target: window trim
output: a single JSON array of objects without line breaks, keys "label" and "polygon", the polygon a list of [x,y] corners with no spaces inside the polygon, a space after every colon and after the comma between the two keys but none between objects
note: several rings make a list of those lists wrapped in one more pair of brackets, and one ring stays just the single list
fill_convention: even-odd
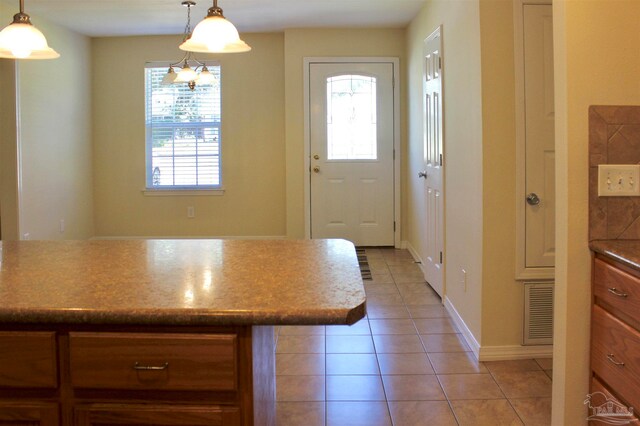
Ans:
[{"label": "window trim", "polygon": [[[160,187],[152,185],[153,174],[152,169],[152,144],[149,143],[150,132],[147,123],[147,105],[148,107],[146,76],[146,70],[149,68],[168,68],[173,63],[169,61],[153,61],[145,63],[144,87],[145,129],[145,185],[142,191],[145,196],[197,195],[224,195],[222,166],[223,162],[222,155],[222,90],[220,90],[220,122],[203,122],[192,127],[197,127],[204,126],[208,124],[218,128],[218,154],[219,172],[218,177],[219,181],[218,185],[185,185],[163,186]],[[207,67],[219,67],[220,76],[222,72],[220,60],[207,61]]]}]

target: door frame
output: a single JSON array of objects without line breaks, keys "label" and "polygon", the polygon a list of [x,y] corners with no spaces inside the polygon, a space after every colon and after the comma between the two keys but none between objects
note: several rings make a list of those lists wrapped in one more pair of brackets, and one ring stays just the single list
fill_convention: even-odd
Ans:
[{"label": "door frame", "polygon": [[524,75],[525,71],[524,56],[524,47],[523,6],[528,5],[551,5],[553,0],[515,0],[514,5],[514,50],[515,72],[515,117],[516,179],[516,252],[515,279],[520,281],[529,280],[545,280],[554,279],[554,267],[541,268],[526,268],[525,252],[526,248],[526,232],[525,223],[526,207],[524,202],[526,195],[526,145],[525,134],[526,130],[525,113],[525,86]]},{"label": "door frame", "polygon": [[400,138],[400,83],[399,58],[395,57],[303,57],[303,73],[304,87],[303,91],[304,115],[304,169],[305,173],[304,186],[304,192],[305,206],[304,210],[305,224],[305,239],[311,239],[311,192],[310,177],[311,151],[309,89],[310,91],[310,65],[316,63],[391,63],[393,67],[393,109],[394,113],[393,122],[393,151],[394,171],[393,175],[394,199],[394,247],[401,248],[401,196],[400,173],[401,161]]}]

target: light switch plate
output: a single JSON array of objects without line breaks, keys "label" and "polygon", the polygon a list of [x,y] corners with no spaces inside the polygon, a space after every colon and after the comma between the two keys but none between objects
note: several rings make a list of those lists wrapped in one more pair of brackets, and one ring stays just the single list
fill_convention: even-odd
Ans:
[{"label": "light switch plate", "polygon": [[602,164],[598,166],[598,196],[640,196],[640,164],[628,165]]}]

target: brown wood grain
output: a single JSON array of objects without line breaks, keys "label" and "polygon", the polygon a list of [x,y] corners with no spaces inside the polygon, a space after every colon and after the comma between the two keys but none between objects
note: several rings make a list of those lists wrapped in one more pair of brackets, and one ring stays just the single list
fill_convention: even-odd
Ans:
[{"label": "brown wood grain", "polygon": [[55,332],[0,332],[0,387],[37,388],[56,388],[58,384]]},{"label": "brown wood grain", "polygon": [[[237,339],[235,334],[209,334],[114,333],[73,332],[69,334],[71,385],[77,388],[106,389],[196,390],[235,391],[238,385],[237,374]],[[140,365],[158,367],[168,363],[167,369],[146,371],[133,369],[136,362]]]},{"label": "brown wood grain", "polygon": [[[633,407],[640,407],[640,333],[595,304],[592,315],[591,367],[597,376],[601,378],[604,383],[618,394]],[[616,362],[623,362],[624,366],[616,365],[608,359],[606,355],[613,355]]]},{"label": "brown wood grain", "polygon": [[[612,307],[619,310],[626,315],[640,322],[640,279],[628,272],[623,271],[621,268],[596,257],[594,263],[594,283],[593,287],[594,295]],[[613,288],[627,295],[627,297],[621,297],[615,295],[608,290]]]},{"label": "brown wood grain", "polygon": [[179,406],[155,405],[157,406],[141,405],[93,404],[92,405],[76,407],[74,411],[74,426],[148,425],[161,426],[240,426],[240,414],[238,408],[232,407]]},{"label": "brown wood grain", "polygon": [[0,401],[0,425],[41,426],[59,426],[59,418],[58,405],[54,403],[22,402],[15,401],[11,402],[6,402]]}]

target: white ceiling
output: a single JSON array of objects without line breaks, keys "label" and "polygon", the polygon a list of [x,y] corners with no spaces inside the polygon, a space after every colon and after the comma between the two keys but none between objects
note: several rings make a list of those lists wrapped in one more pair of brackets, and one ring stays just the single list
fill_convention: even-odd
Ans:
[{"label": "white ceiling", "polygon": [[[401,28],[407,25],[420,9],[425,0],[225,0],[219,0],[218,6],[222,8],[227,19],[234,23],[240,32],[266,32],[281,31],[286,28],[323,27],[337,28],[344,27],[370,27]],[[40,16],[78,32],[91,36],[112,36],[135,35],[181,34],[186,24],[186,8],[180,5],[182,0],[26,0],[25,12],[34,16],[34,23],[37,27],[37,17]],[[207,10],[213,4],[212,0],[196,0],[197,5],[192,8],[192,26],[206,16]],[[4,2],[9,4],[15,3],[17,10],[18,0]]]}]

